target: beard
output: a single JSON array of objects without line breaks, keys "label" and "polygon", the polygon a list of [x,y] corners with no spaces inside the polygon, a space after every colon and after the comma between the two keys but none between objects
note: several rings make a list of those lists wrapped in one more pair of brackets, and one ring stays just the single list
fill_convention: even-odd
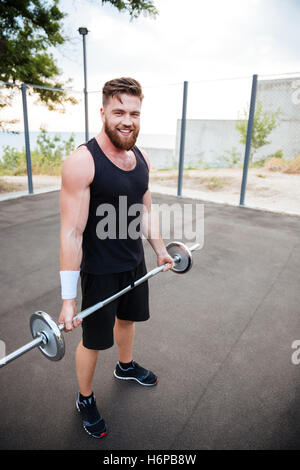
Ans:
[{"label": "beard", "polygon": [[121,150],[124,150],[129,151],[135,144],[138,137],[140,128],[128,128],[125,130],[130,130],[132,131],[129,136],[125,136],[121,135],[117,128],[110,127],[108,123],[105,120],[104,127],[105,132],[115,147]]}]

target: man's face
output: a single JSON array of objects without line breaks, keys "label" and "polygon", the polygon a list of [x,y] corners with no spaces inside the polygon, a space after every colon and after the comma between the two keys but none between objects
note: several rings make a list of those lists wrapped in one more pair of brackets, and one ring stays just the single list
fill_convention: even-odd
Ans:
[{"label": "man's face", "polygon": [[115,147],[121,150],[130,150],[135,145],[140,129],[140,121],[141,101],[138,97],[126,94],[111,96],[103,109],[101,107],[101,114],[105,132]]}]

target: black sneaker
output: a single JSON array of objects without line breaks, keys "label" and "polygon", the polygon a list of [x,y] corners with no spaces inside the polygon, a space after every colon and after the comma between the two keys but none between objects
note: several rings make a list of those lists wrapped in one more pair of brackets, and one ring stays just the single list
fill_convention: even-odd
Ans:
[{"label": "black sneaker", "polygon": [[96,401],[94,395],[91,397],[83,401],[79,400],[80,395],[78,392],[78,396],[76,402],[76,407],[78,411],[81,415],[83,422],[83,426],[86,432],[93,437],[98,438],[98,439],[104,437],[107,433],[105,422],[99,413],[96,405]]},{"label": "black sneaker", "polygon": [[158,382],[158,377],[152,372],[142,367],[134,361],[132,361],[132,366],[127,369],[123,369],[118,361],[116,368],[114,372],[114,376],[119,379],[124,380],[135,380],[140,384],[146,386],[155,386]]}]

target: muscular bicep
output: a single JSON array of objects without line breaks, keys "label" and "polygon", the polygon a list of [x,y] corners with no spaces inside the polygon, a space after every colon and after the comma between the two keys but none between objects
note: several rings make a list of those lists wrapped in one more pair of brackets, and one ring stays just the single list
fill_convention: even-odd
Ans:
[{"label": "muscular bicep", "polygon": [[88,155],[83,152],[79,152],[76,154],[71,156],[65,161],[62,172],[62,181],[60,198],[61,218],[61,230],[65,235],[78,236],[82,235],[86,225],[89,211],[90,195],[90,186],[93,176],[93,166]]},{"label": "muscular bicep", "polygon": [[70,190],[69,186],[62,184],[61,193],[61,227],[63,231],[66,231],[71,234],[82,234],[85,228],[87,222],[89,206],[90,196],[89,188],[76,189],[76,191]]}]

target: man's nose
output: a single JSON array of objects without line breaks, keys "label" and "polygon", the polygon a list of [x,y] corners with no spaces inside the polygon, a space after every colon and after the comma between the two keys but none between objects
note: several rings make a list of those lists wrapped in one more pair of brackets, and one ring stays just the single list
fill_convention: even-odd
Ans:
[{"label": "man's nose", "polygon": [[124,116],[123,114],[122,125],[129,127],[133,126],[132,125],[132,120],[129,114],[125,114]]}]

